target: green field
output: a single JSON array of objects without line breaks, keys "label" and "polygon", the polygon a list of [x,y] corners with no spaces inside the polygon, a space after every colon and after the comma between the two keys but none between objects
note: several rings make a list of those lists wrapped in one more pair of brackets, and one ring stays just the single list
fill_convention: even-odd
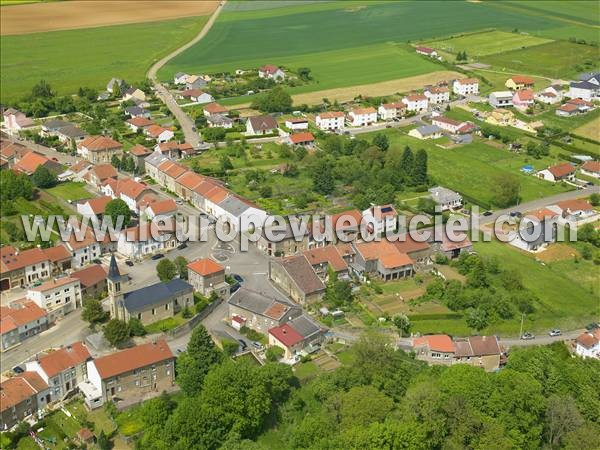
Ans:
[{"label": "green field", "polygon": [[[540,43],[535,36],[552,39],[556,33],[575,26],[560,19],[508,8],[498,8],[487,3],[451,2],[331,2],[265,9],[261,6],[241,11],[233,7],[224,11],[205,39],[173,59],[158,75],[167,80],[177,71],[203,72],[230,71],[240,68],[251,69],[267,63],[283,65],[294,69],[301,66],[310,67],[319,85],[312,84],[311,90],[318,90],[330,85],[330,79],[335,80],[335,86],[348,86],[361,81],[354,79],[353,72],[365,69],[364,56],[369,57],[371,46],[387,45],[390,57],[394,58],[392,43],[404,43],[490,28],[494,28],[508,32],[516,28],[531,33],[531,37],[516,35],[525,42]],[[382,48],[380,58],[370,60],[371,82],[403,77],[402,68],[414,66],[414,61],[408,59],[395,65],[399,73],[395,74],[385,67],[386,55]],[[330,52],[335,55],[343,49],[347,58],[343,73],[336,65],[322,59]],[[585,24],[578,24],[582,35],[593,37],[597,34],[594,28]],[[427,26],[423,27],[423,17],[427,17]],[[518,44],[509,42],[509,49]]]},{"label": "green field", "polygon": [[131,82],[139,81],[145,79],[145,73],[154,60],[191,39],[201,29],[207,17],[195,17],[167,21],[41,33],[11,36],[2,36],[0,42],[1,60],[0,69],[2,73],[1,84],[1,101],[5,102],[17,100],[30,91],[31,87],[41,79],[46,79],[59,94],[75,93],[80,86],[96,88],[100,90],[105,89],[106,83],[113,77],[123,78]]},{"label": "green field", "polygon": [[85,183],[81,182],[65,182],[47,190],[48,193],[54,196],[62,199],[66,201],[70,200],[75,201],[90,198],[94,196],[84,188]]},{"label": "green field", "polygon": [[461,51],[466,51],[469,57],[475,57],[488,55],[553,42],[548,39],[516,33],[511,33],[495,30],[485,32],[469,34],[452,38],[432,41],[423,42],[424,45],[450,53],[456,54]]},{"label": "green field", "polygon": [[481,62],[488,63],[498,69],[528,74],[545,76],[553,78],[566,78],[573,77],[584,71],[592,71],[600,66],[600,52],[598,48],[587,45],[582,45],[569,42],[558,41],[524,49],[509,51],[492,55],[482,58]]}]

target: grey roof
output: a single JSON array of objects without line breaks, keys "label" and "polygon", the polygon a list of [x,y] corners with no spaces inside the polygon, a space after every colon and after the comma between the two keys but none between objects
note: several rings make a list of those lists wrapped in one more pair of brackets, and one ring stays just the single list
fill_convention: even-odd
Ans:
[{"label": "grey roof", "polygon": [[289,325],[293,327],[300,334],[306,339],[320,332],[321,328],[311,319],[305,314],[303,314],[289,321]]},{"label": "grey roof", "polygon": [[449,203],[457,200],[461,200],[462,198],[460,194],[453,191],[449,189],[442,187],[438,186],[429,189],[429,191],[432,195],[432,199],[439,204]]},{"label": "grey roof", "polygon": [[435,125],[423,125],[425,126],[418,127],[417,130],[422,136],[427,136],[442,132],[442,129]]},{"label": "grey roof", "polygon": [[178,78],[182,76],[186,76],[187,74],[182,72],[178,72],[173,76],[176,78]]},{"label": "grey roof", "polygon": [[231,214],[236,217],[239,217],[251,206],[234,196],[230,196],[219,203],[219,207],[220,207]]},{"label": "grey roof", "polygon": [[571,82],[570,85],[572,87],[589,90],[596,90],[600,89],[600,85],[587,81],[582,81],[580,82]]},{"label": "grey roof", "polygon": [[181,279],[177,278],[167,282],[161,282],[124,294],[123,303],[126,309],[130,312],[143,310],[150,306],[164,303],[166,301],[183,294],[193,292],[193,286]]},{"label": "grey roof", "polygon": [[155,167],[157,167],[163,162],[169,159],[168,157],[167,157],[159,151],[154,151],[154,152],[145,158],[144,161],[149,164]]},{"label": "grey roof", "polygon": [[86,133],[81,129],[78,126],[71,124],[68,125],[59,129],[58,132],[64,136],[72,138],[86,136]]},{"label": "grey roof", "polygon": [[214,115],[210,115],[207,119],[208,122],[215,124],[229,124],[234,122],[231,118],[224,116],[220,114],[212,114]]},{"label": "grey roof", "polygon": [[264,131],[278,128],[277,122],[273,117],[266,115],[262,116],[254,116],[248,118],[254,131]]},{"label": "grey roof", "polygon": [[[281,223],[278,221],[273,222],[273,226],[264,228],[261,229],[261,235],[266,239],[266,232],[267,228],[273,228],[272,234],[277,237],[281,237],[283,239],[287,239],[294,238],[294,230],[301,230],[301,221],[298,217],[293,215],[288,215],[290,216],[284,217],[286,223]],[[303,237],[310,234],[310,226],[306,226]],[[280,229],[285,225],[285,231]],[[295,225],[292,228],[292,222]]]},{"label": "grey roof", "polygon": [[192,88],[196,88],[203,87],[207,85],[207,83],[204,79],[200,78],[199,78],[194,81],[195,82],[189,83],[188,81],[187,85],[191,86]]},{"label": "grey roof", "polygon": [[589,73],[584,73],[580,75],[579,75],[578,79],[581,81],[589,81],[593,79],[600,83],[600,72],[587,72]]},{"label": "grey roof", "polygon": [[43,126],[44,127],[50,130],[58,130],[62,128],[67,126],[72,125],[71,123],[66,121],[54,119],[51,119],[44,123]]},{"label": "grey roof", "polygon": [[125,112],[128,114],[133,116],[140,115],[148,114],[150,112],[139,106],[135,105],[134,106],[130,106],[125,108]]},{"label": "grey roof", "polygon": [[111,256],[107,278],[108,279],[112,281],[119,281],[121,278],[120,272],[118,268],[114,254],[111,255]]},{"label": "grey roof", "polygon": [[295,306],[265,296],[257,292],[245,288],[241,288],[232,295],[228,301],[229,304],[246,310],[254,314],[263,315],[270,308],[275,305],[283,305],[286,309],[286,313],[293,309],[300,309]]},{"label": "grey roof", "polygon": [[309,262],[304,255],[296,255],[281,259],[279,262],[284,269],[297,286],[306,296],[314,293],[320,292],[325,290],[325,286],[317,275]]}]

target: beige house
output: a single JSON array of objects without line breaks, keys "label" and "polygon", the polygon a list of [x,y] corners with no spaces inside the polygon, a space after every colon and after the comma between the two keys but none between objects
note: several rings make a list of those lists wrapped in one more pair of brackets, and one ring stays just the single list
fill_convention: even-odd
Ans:
[{"label": "beige house", "polygon": [[295,302],[301,304],[311,303],[320,300],[324,294],[325,290],[325,286],[321,280],[317,275],[309,262],[303,254],[269,261],[269,278]]},{"label": "beige house", "polygon": [[312,353],[323,341],[324,336],[323,329],[305,314],[303,314],[295,318],[284,324],[270,329],[268,336],[268,342],[269,346],[275,346],[284,350],[284,359],[289,360],[297,359],[303,354]]},{"label": "beige house", "polygon": [[89,136],[77,144],[77,152],[80,156],[94,164],[109,163],[111,162],[113,156],[121,157],[123,150],[122,144],[108,137],[102,136]]},{"label": "beige house", "polygon": [[0,406],[0,430],[5,432],[9,430],[20,422],[41,411],[51,400],[51,395],[48,389],[48,385],[44,381],[37,373],[31,372],[25,372],[7,379],[0,384],[1,399]]},{"label": "beige house", "polygon": [[219,297],[225,299],[229,297],[229,286],[225,279],[225,268],[209,258],[202,258],[194,261],[188,264],[188,281],[193,286],[194,290],[207,297],[210,296],[213,291],[218,293]]}]

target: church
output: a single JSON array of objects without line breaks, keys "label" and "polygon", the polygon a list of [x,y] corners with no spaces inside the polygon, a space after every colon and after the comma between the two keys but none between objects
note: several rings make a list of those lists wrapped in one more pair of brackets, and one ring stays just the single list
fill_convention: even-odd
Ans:
[{"label": "church", "polygon": [[144,326],[160,320],[172,317],[181,310],[187,307],[192,309],[194,302],[192,285],[181,279],[177,278],[167,282],[159,282],[124,294],[121,288],[123,279],[118,268],[114,254],[111,257],[107,279],[107,284],[110,301],[110,309],[111,317],[121,320],[128,321],[132,318],[139,319]]}]

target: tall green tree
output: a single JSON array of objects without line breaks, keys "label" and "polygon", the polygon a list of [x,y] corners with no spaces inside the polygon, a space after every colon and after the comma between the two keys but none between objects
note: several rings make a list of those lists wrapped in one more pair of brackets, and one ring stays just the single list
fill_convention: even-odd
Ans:
[{"label": "tall green tree", "polygon": [[111,217],[113,225],[116,226],[119,222],[119,220],[122,220],[122,226],[125,227],[129,225],[131,221],[131,212],[127,204],[124,200],[118,198],[112,200],[108,202],[105,208],[105,216]]},{"label": "tall green tree", "polygon": [[252,102],[251,108],[264,112],[288,112],[292,110],[292,105],[293,103],[291,95],[280,86],[277,86],[272,89],[262,94]]},{"label": "tall green tree", "polygon": [[185,394],[189,396],[197,395],[201,391],[205,376],[213,366],[222,361],[222,354],[216,347],[211,337],[204,326],[200,325],[194,329],[187,347],[186,351],[182,353],[178,359],[178,365],[177,382]]},{"label": "tall green tree", "polygon": [[166,258],[160,260],[156,267],[156,271],[159,278],[162,282],[170,281],[174,279],[178,273],[178,268],[176,264],[172,261]]},{"label": "tall green tree", "polygon": [[117,319],[111,319],[107,324],[104,329],[104,336],[111,345],[115,347],[119,347],[130,339],[130,330],[127,322]]},{"label": "tall green tree", "polygon": [[188,264],[188,260],[184,257],[180,255],[174,259],[174,264],[176,265],[179,278],[186,280],[188,279],[188,270],[187,266]]},{"label": "tall green tree", "polygon": [[400,161],[399,172],[400,179],[406,182],[410,181],[412,177],[414,170],[414,155],[410,147],[406,146],[403,152]]},{"label": "tall green tree", "polygon": [[93,299],[91,299],[84,302],[82,313],[82,320],[89,322],[92,327],[96,324],[104,322],[109,316],[108,312],[104,310],[100,301]]},{"label": "tall green tree", "polygon": [[331,194],[334,191],[335,185],[333,174],[333,165],[328,159],[320,158],[315,164],[312,171],[312,178],[314,189],[317,193],[325,195]]},{"label": "tall green tree", "polygon": [[48,168],[43,165],[39,165],[34,172],[31,178],[36,187],[43,188],[49,188],[55,186],[57,183],[57,178],[55,174],[51,172]]},{"label": "tall green tree", "polygon": [[425,185],[428,181],[428,157],[427,153],[424,149],[420,149],[415,153],[414,164],[414,168],[412,174],[412,184],[417,185]]}]

